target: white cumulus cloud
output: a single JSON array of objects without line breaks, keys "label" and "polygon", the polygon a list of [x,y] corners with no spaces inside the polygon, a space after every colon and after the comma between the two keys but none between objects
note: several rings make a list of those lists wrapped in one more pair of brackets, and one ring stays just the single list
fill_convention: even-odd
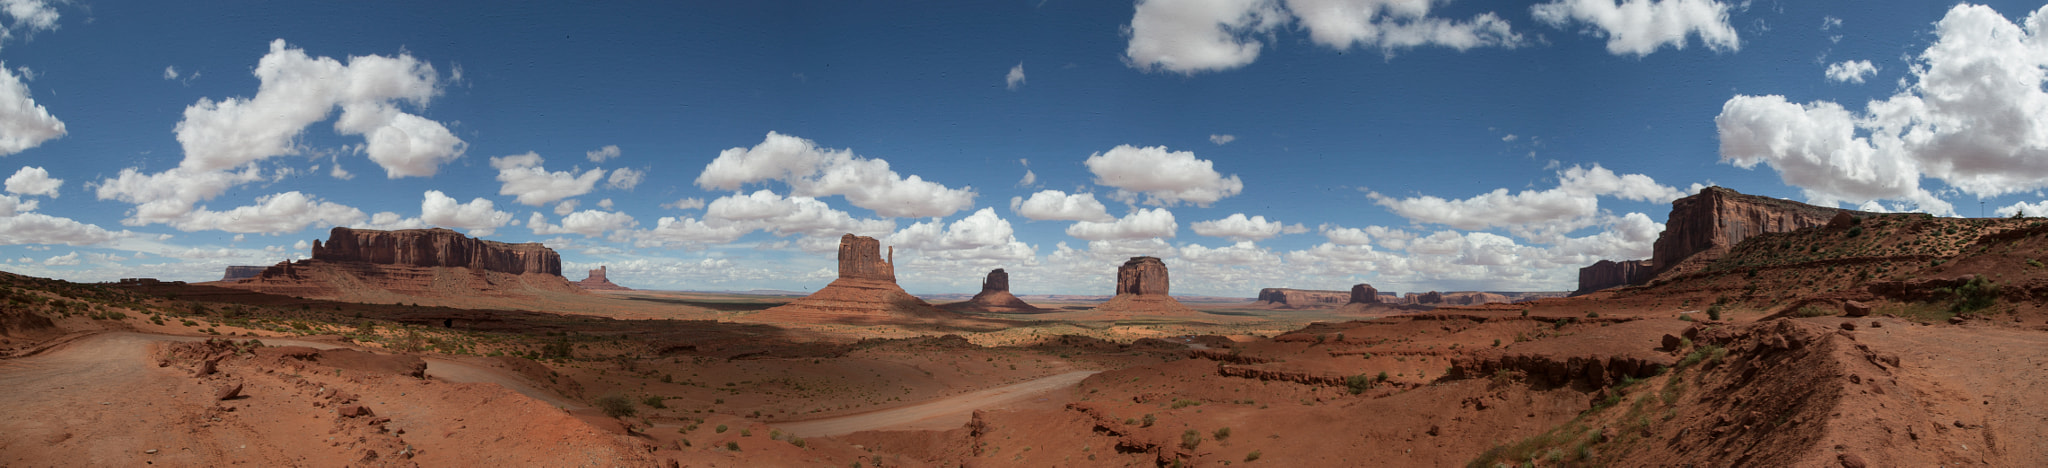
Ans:
[{"label": "white cumulus cloud", "polygon": [[1270,238],[1286,232],[1291,233],[1306,232],[1305,228],[1298,224],[1290,226],[1278,221],[1269,221],[1263,216],[1246,217],[1243,213],[1234,213],[1226,218],[1192,223],[1191,228],[1197,235],[1225,238],[1237,241],[1255,241]]},{"label": "white cumulus cloud", "polygon": [[1214,144],[1221,146],[1234,141],[1236,137],[1230,134],[1212,134],[1207,138]]},{"label": "white cumulus cloud", "polygon": [[1792,103],[1778,95],[1737,95],[1726,102],[1716,122],[1720,137],[1722,161],[1747,169],[1763,163],[1775,169],[1786,183],[1800,187],[1811,201],[1824,204],[1861,204],[1878,199],[1904,201],[1932,214],[1952,214],[1953,206],[1920,185],[1921,178],[1934,178],[1963,193],[1985,197],[2048,188],[2048,70],[2048,37],[2048,6],[2032,12],[2022,24],[2015,24],[1987,6],[1956,5],[1936,25],[1934,42],[1912,59],[1907,87],[1887,99],[1870,101],[1861,113],[1832,102]]},{"label": "white cumulus cloud", "polygon": [[1836,82],[1843,82],[1864,83],[1867,76],[1874,75],[1878,70],[1869,60],[1855,60],[1835,63],[1828,66],[1825,73],[1828,80]]},{"label": "white cumulus cloud", "polygon": [[38,195],[56,198],[60,188],[63,184],[64,180],[51,178],[46,170],[41,167],[24,166],[5,180],[5,188],[7,192],[22,195]]},{"label": "white cumulus cloud", "polygon": [[1439,224],[1465,230],[1475,230],[1504,227],[1525,238],[1544,240],[1554,239],[1561,234],[1600,223],[1598,197],[1605,196],[1656,203],[1667,203],[1685,195],[1681,190],[1660,184],[1643,174],[1617,174],[1596,164],[1589,169],[1577,165],[1559,173],[1559,185],[1553,189],[1510,192],[1504,188],[1466,199],[1450,200],[1432,196],[1395,198],[1377,193],[1368,194],[1375,203],[1417,223]]},{"label": "white cumulus cloud", "polygon": [[1429,45],[1440,46],[1462,51],[1478,47],[1514,47],[1522,42],[1522,36],[1513,32],[1509,23],[1492,13],[1484,13],[1462,21],[1429,16],[1435,1],[1399,0],[1285,0],[1285,6],[1300,22],[1315,43],[1338,50],[1346,50],[1352,47],[1377,48],[1390,55],[1394,50]]},{"label": "white cumulus cloud", "polygon": [[817,197],[840,195],[855,206],[866,208],[884,217],[924,217],[945,216],[972,207],[975,194],[971,187],[955,189],[911,175],[905,177],[892,170],[886,160],[865,158],[843,149],[821,148],[807,139],[770,132],[763,142],[751,148],[732,148],[721,152],[717,158],[707,165],[694,183],[707,190],[737,190],[748,184],[773,180],[788,183],[794,196]]},{"label": "white cumulus cloud", "polygon": [[478,197],[467,203],[462,203],[438,190],[430,190],[424,193],[421,210],[421,221],[427,224],[442,227],[464,229],[472,236],[488,236],[493,234],[496,228],[504,226],[514,220],[511,213],[496,210],[493,201]]},{"label": "white cumulus cloud", "polygon": [[0,63],[0,156],[11,155],[36,147],[49,140],[64,136],[67,132],[65,124],[54,116],[43,106],[34,101],[24,80],[6,67],[4,63]]},{"label": "white cumulus cloud", "polygon": [[586,156],[588,160],[594,163],[600,163],[613,158],[619,157],[622,153],[619,147],[615,145],[607,145],[596,150],[586,152]]},{"label": "white cumulus cloud", "polygon": [[1011,224],[996,214],[994,208],[983,208],[970,215],[949,224],[937,220],[915,223],[887,237],[885,241],[902,249],[915,249],[919,255],[942,260],[1004,260],[1017,261],[1034,258],[1036,254],[1035,248],[1017,240]]},{"label": "white cumulus cloud", "polygon": [[1011,91],[1015,91],[1026,83],[1026,77],[1023,65],[1021,62],[1009,70],[1005,78],[1006,88]]},{"label": "white cumulus cloud", "polygon": [[1214,162],[1196,158],[1193,152],[1185,151],[1171,152],[1165,146],[1143,147],[1120,145],[1108,151],[1093,154],[1083,162],[1096,177],[1095,183],[1116,188],[1127,192],[1145,194],[1149,205],[1172,206],[1183,201],[1204,207],[1220,199],[1236,195],[1243,190],[1242,181],[1234,174],[1226,177],[1214,170]]},{"label": "white cumulus cloud", "polygon": [[1689,36],[1697,35],[1708,48],[1717,51],[1735,51],[1740,49],[1740,40],[1736,30],[1729,23],[1729,4],[1713,0],[1558,0],[1531,6],[1532,15],[1538,20],[1561,30],[1582,23],[1590,34],[1607,37],[1607,50],[1614,55],[1646,56],[1665,46],[1681,50],[1687,46]]},{"label": "white cumulus cloud", "polygon": [[1092,241],[1151,239],[1175,237],[1178,226],[1172,213],[1164,208],[1136,210],[1117,220],[1109,222],[1080,221],[1069,226],[1065,231],[1069,236]]},{"label": "white cumulus cloud", "polygon": [[605,169],[592,169],[579,175],[572,171],[549,172],[542,167],[543,158],[531,151],[525,154],[490,158],[491,166],[499,171],[496,180],[503,182],[499,195],[515,195],[517,202],[532,206],[538,206],[589,193],[604,176]]},{"label": "white cumulus cloud", "polygon": [[598,237],[609,231],[629,230],[639,224],[632,216],[623,213],[597,210],[583,210],[564,216],[560,225],[549,224],[544,215],[537,213],[532,214],[526,225],[536,235],[578,234],[588,237]]},{"label": "white cumulus cloud", "polygon": [[238,233],[284,233],[295,232],[315,224],[343,226],[360,222],[367,217],[360,209],[326,201],[297,191],[290,191],[258,197],[254,205],[237,207],[226,211],[212,211],[202,206],[181,217],[166,223],[174,228],[185,231],[215,230]]},{"label": "white cumulus cloud", "polygon": [[607,181],[607,186],[611,188],[623,190],[631,190],[644,180],[647,172],[628,168],[613,169],[611,175]]},{"label": "white cumulus cloud", "polygon": [[1109,222],[1117,219],[1107,213],[1107,208],[1090,193],[1078,193],[1070,195],[1058,190],[1044,190],[1033,194],[1030,198],[1012,197],[1011,211],[1033,220],[1052,220]]},{"label": "white cumulus cloud", "polygon": [[1132,19],[1123,30],[1129,39],[1123,59],[1132,67],[1148,71],[1159,70],[1187,74],[1238,68],[1254,62],[1277,29],[1297,20],[1315,44],[1341,51],[1354,47],[1375,48],[1390,56],[1395,50],[1424,46],[1440,46],[1462,51],[1477,47],[1515,47],[1524,41],[1505,20],[1492,13],[1482,13],[1464,21],[1430,16],[1434,1],[1416,0],[1145,0],[1137,3]]}]

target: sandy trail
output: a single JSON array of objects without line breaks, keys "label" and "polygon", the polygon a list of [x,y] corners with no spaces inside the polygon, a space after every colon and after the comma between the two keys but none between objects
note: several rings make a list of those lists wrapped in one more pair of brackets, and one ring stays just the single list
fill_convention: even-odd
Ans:
[{"label": "sandy trail", "polygon": [[902,407],[859,414],[813,420],[776,423],[772,425],[790,433],[807,437],[834,436],[869,430],[940,430],[958,427],[968,422],[974,410],[994,408],[1024,402],[1049,392],[1070,387],[1100,371],[1075,371],[1008,385],[990,388]]}]

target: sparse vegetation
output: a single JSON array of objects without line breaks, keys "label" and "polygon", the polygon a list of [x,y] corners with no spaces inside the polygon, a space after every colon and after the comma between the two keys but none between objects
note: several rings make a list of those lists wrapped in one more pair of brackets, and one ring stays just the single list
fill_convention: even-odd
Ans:
[{"label": "sparse vegetation", "polygon": [[610,417],[621,418],[634,415],[637,411],[632,402],[622,395],[614,393],[602,396],[591,402],[606,415]]},{"label": "sparse vegetation", "polygon": [[[1346,378],[1345,382],[1348,389],[1351,394],[1361,394],[1374,387],[1373,377],[1366,374],[1358,374]],[[1386,375],[1382,372],[1381,376]]]},{"label": "sparse vegetation", "polygon": [[1182,434],[1181,441],[1181,446],[1188,450],[1194,450],[1200,445],[1203,439],[1200,432],[1193,429],[1188,429]]}]

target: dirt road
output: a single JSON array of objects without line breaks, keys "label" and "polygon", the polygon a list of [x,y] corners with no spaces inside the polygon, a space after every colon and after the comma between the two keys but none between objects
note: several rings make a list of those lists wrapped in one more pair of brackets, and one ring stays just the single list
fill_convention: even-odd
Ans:
[{"label": "dirt road", "polygon": [[1053,391],[1070,387],[1100,371],[1075,371],[929,401],[909,406],[853,415],[813,420],[777,423],[773,425],[790,433],[807,437],[832,436],[868,430],[916,430],[921,429],[940,430],[958,427],[968,422],[974,410],[995,408],[1024,402]]}]

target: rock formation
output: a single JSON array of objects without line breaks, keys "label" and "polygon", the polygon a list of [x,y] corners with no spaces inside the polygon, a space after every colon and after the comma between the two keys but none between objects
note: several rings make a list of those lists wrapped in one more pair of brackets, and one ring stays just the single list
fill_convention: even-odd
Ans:
[{"label": "rock formation", "polygon": [[1609,260],[1602,260],[1579,270],[1579,289],[1572,295],[1581,295],[1617,286],[1647,283],[1652,275],[1652,261],[1647,259],[1616,262]]},{"label": "rock formation", "polygon": [[1444,302],[1442,294],[1436,291],[1429,291],[1429,292],[1418,294],[1411,293],[1410,298],[1414,304],[1429,305],[1440,304]]},{"label": "rock formation", "polygon": [[221,281],[234,281],[256,277],[269,267],[265,266],[228,266],[225,270],[224,275]]},{"label": "rock formation", "polygon": [[1045,311],[1021,300],[1009,292],[1009,277],[1003,269],[998,268],[989,272],[983,283],[981,291],[971,299],[967,301],[939,306],[944,309],[958,311],[990,312],[1001,313],[1035,313]]},{"label": "rock formation", "polygon": [[1381,303],[1382,299],[1377,289],[1366,283],[1362,283],[1352,286],[1348,303],[1373,304]]},{"label": "rock formation", "polygon": [[874,238],[847,234],[842,236],[838,253],[839,277],[823,288],[801,299],[745,316],[744,320],[777,323],[829,323],[855,325],[899,324],[964,319],[961,315],[937,308],[905,291],[896,283],[892,263],[893,247],[889,256],[883,256],[879,241]]},{"label": "rock formation", "polygon": [[1654,245],[1652,264],[1653,276],[1660,277],[1684,273],[1696,270],[1717,259],[1742,240],[1764,233],[1784,232],[1810,227],[1823,226],[1845,211],[1859,217],[1870,213],[1817,206],[1764,196],[1747,195],[1722,187],[1707,187],[1697,194],[1675,200],[1665,228]]},{"label": "rock formation", "polygon": [[409,303],[438,302],[478,297],[530,297],[545,293],[582,293],[579,289],[561,276],[559,254],[539,243],[510,244],[471,238],[445,228],[387,231],[335,227],[326,242],[314,240],[311,259],[282,262],[265,269],[255,277],[225,285],[278,295],[375,303]]},{"label": "rock formation", "polygon": [[1706,187],[1697,194],[1675,200],[1663,231],[1655,242],[1646,272],[1638,261],[1611,262],[1604,260],[1581,270],[1579,290],[1573,294],[1583,294],[1624,284],[1644,284],[1653,280],[1696,271],[1719,258],[1743,240],[1760,234],[1791,231],[1804,228],[1829,225],[1832,220],[1839,226],[1871,213],[1812,205],[1770,197],[1743,194],[1723,187]]},{"label": "rock formation", "polygon": [[461,267],[514,274],[536,273],[561,276],[560,259],[557,253],[539,243],[508,244],[471,238],[447,229],[422,229],[391,231],[364,230],[336,227],[331,230],[330,239],[324,245],[315,239],[312,249],[312,259],[330,262],[360,262],[374,264],[425,267]]},{"label": "rock formation", "polygon": [[589,270],[587,278],[574,283],[583,290],[610,290],[629,291],[630,289],[608,281],[606,266],[600,266],[600,269]]},{"label": "rock formation", "polygon": [[1507,303],[1511,302],[1510,298],[1501,294],[1485,292],[1454,292],[1441,294],[1442,302],[1447,305],[1478,305],[1496,303]]},{"label": "rock formation", "polygon": [[1196,315],[1195,311],[1178,302],[1169,295],[1168,269],[1160,259],[1148,256],[1131,258],[1119,268],[1116,289],[1117,294],[1108,301],[1097,307],[1098,311],[1114,314],[1142,315],[1189,316]]},{"label": "rock formation", "polygon": [[1260,291],[1254,305],[1259,306],[1284,309],[1306,309],[1338,307],[1350,302],[1353,293],[1342,291],[1318,290],[1306,290],[1283,288],[1265,288]]}]

